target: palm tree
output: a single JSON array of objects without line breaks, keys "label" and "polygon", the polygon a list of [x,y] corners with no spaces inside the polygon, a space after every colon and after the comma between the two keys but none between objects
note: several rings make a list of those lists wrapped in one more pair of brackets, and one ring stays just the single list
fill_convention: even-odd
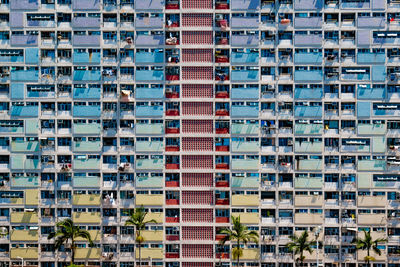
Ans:
[{"label": "palm tree", "polygon": [[135,209],[134,213],[131,214],[129,219],[126,221],[125,225],[128,226],[135,226],[136,230],[136,239],[135,239],[139,246],[139,266],[141,266],[141,245],[145,240],[143,236],[141,235],[141,231],[145,229],[147,223],[156,223],[158,222],[153,219],[148,221],[145,221],[145,217],[149,213],[144,210],[143,206],[140,207]]},{"label": "palm tree", "polygon": [[377,254],[380,256],[382,252],[381,253],[381,249],[378,248],[378,244],[383,242],[387,242],[387,239],[381,238],[375,239],[377,240],[372,240],[371,231],[372,230],[368,230],[368,233],[365,229],[363,230],[364,234],[364,238],[360,238],[356,237],[352,240],[352,243],[356,245],[356,249],[359,250],[365,250],[367,251],[367,255],[364,259],[369,266],[370,261],[374,261],[375,259],[374,257],[370,256],[370,251],[371,249]]},{"label": "palm tree", "polygon": [[304,252],[307,251],[311,254],[313,251],[312,247],[315,246],[317,241],[313,240],[314,241],[309,241],[308,239],[309,235],[307,230],[306,230],[299,236],[294,235],[289,237],[292,241],[286,244],[286,246],[289,250],[289,251],[294,253],[294,255],[300,254],[299,255],[299,256],[296,260],[296,262],[300,261],[303,266],[303,264],[305,259]]},{"label": "palm tree", "polygon": [[240,247],[241,243],[246,244],[251,241],[258,242],[258,237],[259,235],[257,231],[252,230],[248,230],[248,227],[241,223],[240,216],[237,217],[231,216],[232,223],[233,225],[232,229],[228,228],[223,228],[218,231],[218,234],[222,234],[226,236],[219,242],[222,247],[227,241],[233,241],[237,242],[237,247],[232,249],[232,257],[237,259],[237,266],[239,267],[240,258],[243,254],[243,249]]},{"label": "palm tree", "polygon": [[75,252],[76,248],[75,241],[78,237],[88,241],[91,248],[94,245],[89,232],[80,228],[79,226],[75,225],[71,219],[66,219],[61,221],[56,224],[57,230],[49,234],[48,239],[55,238],[55,249],[58,250],[64,245],[68,244],[70,240],[71,248],[71,259],[70,264],[73,266],[75,258]]}]

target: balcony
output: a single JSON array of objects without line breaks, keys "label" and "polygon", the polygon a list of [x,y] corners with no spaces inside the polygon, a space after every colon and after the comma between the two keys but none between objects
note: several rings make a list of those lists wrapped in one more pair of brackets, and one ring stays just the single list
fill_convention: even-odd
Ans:
[{"label": "balcony", "polygon": [[155,241],[163,241],[163,231],[144,230],[143,230],[142,233],[142,235],[146,241],[150,242]]},{"label": "balcony", "polygon": [[320,142],[314,141],[316,142],[306,141],[301,141],[303,142],[296,141],[295,144],[294,150],[295,152],[310,153],[322,153],[323,145],[322,141]]},{"label": "balcony", "polygon": [[37,224],[38,222],[38,214],[35,212],[12,212],[10,216],[10,222],[13,223],[30,223]]},{"label": "balcony", "polygon": [[92,194],[82,194],[80,195],[73,195],[73,205],[86,206],[100,206],[101,202],[101,197],[100,195]]},{"label": "balcony", "polygon": [[232,159],[232,164],[231,169],[234,170],[257,170],[259,167],[259,160],[257,159]]},{"label": "balcony", "polygon": [[233,123],[232,122],[231,129],[231,134],[238,134],[253,135],[257,135],[259,132],[259,125],[257,124],[245,123],[247,124]]},{"label": "balcony", "polygon": [[[370,256],[372,256],[375,260],[373,261],[386,261],[388,257],[387,256],[386,251],[384,248],[381,255],[379,255],[373,251],[369,252],[371,253]],[[357,260],[360,261],[364,261],[365,257],[367,256],[367,252],[365,251],[357,251]]]},{"label": "balcony", "polygon": [[[322,179],[323,178],[319,178],[305,177],[304,178],[300,177],[301,178],[295,178],[294,182],[295,188],[301,188],[318,189],[322,189],[324,183]],[[325,184],[327,184],[326,182]]]},{"label": "balcony", "polygon": [[38,152],[39,150],[39,142],[37,141],[30,141],[18,140],[15,140],[11,141],[11,151],[14,152]]},{"label": "balcony", "polygon": [[342,152],[370,152],[370,146],[368,145],[361,145],[363,144],[357,145],[352,145],[342,144],[341,149]]},{"label": "balcony", "polygon": [[259,70],[251,70],[247,69],[245,70],[232,70],[231,75],[231,80],[234,81],[250,81],[248,82],[255,81],[259,81]]},{"label": "balcony", "polygon": [[79,159],[81,158],[75,158],[73,162],[73,168],[75,169],[92,170],[96,169],[100,169],[101,162],[100,159],[96,158],[85,158]]},{"label": "balcony", "polygon": [[321,29],[322,25],[322,17],[296,17],[294,22],[295,28],[316,28]]},{"label": "balcony", "polygon": [[39,164],[39,159],[35,159],[25,158],[25,156],[21,155],[13,155],[11,158],[11,169],[25,169],[36,170],[40,169]]},{"label": "balcony", "polygon": [[[239,212],[241,213],[235,212],[237,213],[232,213],[232,216],[236,217],[240,216],[241,223],[248,224],[259,224],[260,220],[259,213],[251,213]],[[257,205],[258,207],[258,204]]]},{"label": "balcony", "polygon": [[[385,225],[386,223],[386,215],[384,214],[359,214],[358,217],[358,224],[365,225]],[[386,204],[386,201],[385,202]]]},{"label": "balcony", "polygon": [[137,52],[136,55],[135,63],[163,63],[164,61],[164,53],[159,51],[157,52]]},{"label": "balcony", "polygon": [[75,141],[73,144],[73,152],[101,152],[102,150],[102,145],[101,141]]},{"label": "balcony", "polygon": [[10,42],[11,46],[38,46],[38,36],[36,35],[12,35],[10,38]]},{"label": "balcony", "polygon": [[100,259],[102,254],[101,252],[101,248],[77,248],[75,254],[75,259],[78,260],[96,259]]},{"label": "balcony", "polygon": [[74,176],[72,180],[73,184],[73,187],[82,188],[99,188],[100,186],[100,178],[96,176]]},{"label": "balcony", "polygon": [[99,35],[74,35],[73,37],[73,41],[72,41],[74,46],[82,46],[95,47],[99,47],[100,45],[101,36]]},{"label": "balcony", "polygon": [[137,141],[136,144],[135,149],[136,147],[136,152],[162,152],[164,149],[164,145],[162,141]]},{"label": "balcony", "polygon": [[89,52],[74,52],[73,55],[73,63],[76,64],[100,64],[101,62],[101,53],[99,52],[87,53]]},{"label": "balcony", "polygon": [[315,82],[321,82],[323,78],[323,75],[322,70],[295,70],[294,76],[294,80],[297,82],[308,82],[306,81]]},{"label": "balcony", "polygon": [[144,135],[151,134],[163,134],[164,130],[164,125],[161,123],[153,123],[151,124],[136,124],[136,134]]},{"label": "balcony", "polygon": [[369,0],[368,2],[355,1],[353,2],[348,1],[350,2],[342,2],[341,5],[341,9],[368,9],[370,8],[370,4]]},{"label": "balcony", "polygon": [[[148,258],[155,259],[163,259],[164,257],[163,249],[161,248],[142,248],[141,251],[141,258],[144,259]],[[136,250],[136,253],[135,256],[137,260],[139,257],[139,250]]]},{"label": "balcony", "polygon": [[163,117],[163,106],[137,106],[136,109],[136,116],[139,117]]},{"label": "balcony", "polygon": [[315,117],[317,118],[322,117],[322,107],[320,106],[295,106],[295,112],[294,112],[296,117]]},{"label": "balcony", "polygon": [[161,17],[140,17],[136,16],[135,27],[138,28],[151,28],[153,29],[158,28],[162,28],[163,26],[163,18]]},{"label": "balcony", "polygon": [[254,46],[259,44],[260,40],[260,39],[258,35],[233,35],[231,38],[231,45],[234,46]]},{"label": "balcony", "polygon": [[322,159],[304,159],[302,160],[297,160],[297,166],[296,170],[297,170],[306,171],[304,170],[311,171],[321,171],[323,162]]},{"label": "balcony", "polygon": [[73,17],[71,23],[72,27],[77,28],[100,28],[101,24],[100,18],[94,17]]},{"label": "balcony", "polygon": [[260,258],[260,253],[259,249],[245,249],[247,248],[243,249],[243,256],[242,254],[241,259],[248,260],[259,260]]},{"label": "balcony", "polygon": [[135,97],[138,99],[163,99],[164,97],[164,92],[162,88],[137,88]]},{"label": "balcony", "polygon": [[232,17],[231,20],[231,27],[234,28],[258,28],[260,23],[260,22],[258,17]]},{"label": "balcony", "polygon": [[321,0],[316,0],[318,1],[312,0],[295,0],[294,3],[294,7],[296,11],[301,10],[319,10],[323,8],[323,1]]},{"label": "balcony", "polygon": [[386,197],[384,196],[358,196],[357,201],[357,206],[362,207],[386,207],[387,205]]},{"label": "balcony", "polygon": [[10,179],[10,183],[11,187],[29,187],[34,188],[39,186],[39,178],[37,177],[28,177],[22,176],[20,177],[13,177]]},{"label": "balcony", "polygon": [[90,106],[74,106],[73,109],[73,116],[76,117],[100,117],[101,115],[101,106],[99,105],[92,105]]},{"label": "balcony", "polygon": [[164,74],[163,70],[137,70],[136,73],[136,81],[160,81],[164,80]]},{"label": "balcony", "polygon": [[73,79],[76,81],[101,81],[101,71],[99,70],[75,70],[73,74]]},{"label": "balcony", "polygon": [[[258,63],[259,61],[259,55],[258,53],[248,52],[232,52],[231,55],[232,59],[232,63]],[[229,62],[229,58],[228,61],[226,62]]]},{"label": "balcony", "polygon": [[244,10],[259,9],[260,7],[259,1],[257,0],[231,0],[231,9],[234,10]]},{"label": "balcony", "polygon": [[101,222],[101,216],[100,212],[74,212],[72,218],[74,222],[75,223],[94,224],[100,224]]},{"label": "balcony", "polygon": [[242,106],[236,105],[234,106],[232,106],[232,117],[258,117],[259,113],[259,109],[258,106],[254,106],[246,105],[248,106],[240,105]]},{"label": "balcony", "polygon": [[[148,213],[146,219],[149,220],[155,220],[157,224],[158,223],[163,223],[164,219],[164,213],[160,212],[162,213],[156,212],[150,212],[152,213]],[[166,220],[167,222],[167,219]],[[179,220],[178,221],[179,223]]]},{"label": "balcony", "polygon": [[297,64],[316,64],[314,65],[322,64],[323,56],[322,58],[322,53],[315,53],[307,52],[303,52],[301,53],[295,53],[294,56],[294,62]]},{"label": "balcony", "polygon": [[[101,240],[102,234],[100,230],[88,230],[89,233],[92,239],[92,241],[97,242]],[[81,237],[79,237],[75,240],[80,241],[85,241],[85,239]]]},{"label": "balcony", "polygon": [[135,186],[138,188],[159,188],[163,187],[163,177],[137,177]]},{"label": "balcony", "polygon": [[323,124],[302,124],[296,123],[294,127],[295,134],[306,135],[321,135],[323,132]]},{"label": "balcony", "polygon": [[324,204],[324,197],[321,195],[296,195],[295,198],[295,207],[300,207],[298,206],[307,207],[322,207]]},{"label": "balcony", "polygon": [[353,74],[347,73],[343,73],[341,76],[341,80],[345,80],[364,81],[362,80],[366,81],[370,80],[370,74],[368,73],[358,73]]},{"label": "balcony", "polygon": [[76,134],[90,134],[97,135],[101,133],[101,125],[98,123],[92,122],[94,123],[74,123],[73,126],[73,133]]},{"label": "balcony", "polygon": [[136,169],[139,170],[150,170],[163,169],[164,163],[163,159],[160,159],[157,158],[153,159],[137,159],[136,162]]},{"label": "balcony", "polygon": [[99,10],[100,8],[100,2],[96,0],[87,0],[85,1],[72,1],[73,4],[72,5],[73,10],[77,11],[80,10]]},{"label": "balcony", "polygon": [[140,1],[135,1],[135,9],[142,10],[153,10],[158,9],[162,10],[164,7],[165,0],[142,0]]},{"label": "balcony", "polygon": [[259,206],[260,201],[258,195],[232,195],[232,200],[231,205],[234,206]]},{"label": "balcony", "polygon": [[314,35],[309,34],[305,35],[295,35],[294,38],[294,42],[296,46],[316,46],[321,47],[322,45],[322,41],[323,39],[321,35]]},{"label": "balcony", "polygon": [[358,160],[357,169],[359,171],[385,171],[386,169],[386,161],[384,160]]},{"label": "balcony", "polygon": [[39,78],[39,71],[37,70],[11,70],[11,77],[10,75],[11,81],[19,82],[17,81],[22,81],[37,82]]},{"label": "balcony", "polygon": [[0,58],[0,62],[11,63],[23,63],[24,61],[24,56],[14,55],[7,56],[5,55],[1,55]]},{"label": "balcony", "polygon": [[238,140],[239,141],[233,140],[232,139],[231,151],[234,152],[258,152],[260,148],[258,142],[250,142]]},{"label": "balcony", "polygon": [[38,248],[11,248],[10,253],[10,258],[13,259],[18,259],[22,258],[25,260],[37,260],[38,258]]},{"label": "balcony", "polygon": [[378,63],[384,64],[386,60],[386,55],[383,53],[370,53],[372,52],[364,53],[360,53],[360,51],[357,55],[357,63],[362,64],[380,64]]},{"label": "balcony", "polygon": [[294,222],[297,224],[313,225],[318,224],[322,224],[324,220],[322,214],[301,213],[296,213],[294,218]]},{"label": "balcony", "polygon": [[135,44],[139,46],[159,46],[163,45],[164,41],[164,35],[137,35],[135,40]]},{"label": "balcony", "polygon": [[11,234],[10,235],[10,241],[17,241],[38,242],[39,236],[38,231],[36,230],[12,230]]},{"label": "balcony", "polygon": [[154,206],[162,206],[164,203],[164,195],[155,195],[143,194],[140,194],[136,195],[135,205],[139,205]]}]

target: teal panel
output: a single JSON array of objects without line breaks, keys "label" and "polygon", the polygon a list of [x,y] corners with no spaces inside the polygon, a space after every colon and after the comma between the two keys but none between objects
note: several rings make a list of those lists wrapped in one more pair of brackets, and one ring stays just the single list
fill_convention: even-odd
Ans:
[{"label": "teal panel", "polygon": [[11,162],[11,169],[24,169],[24,165],[25,155],[12,155],[10,160]]},{"label": "teal panel", "polygon": [[258,188],[260,184],[260,182],[259,177],[232,177],[232,185],[230,186],[234,187],[253,188]]},{"label": "teal panel", "polygon": [[136,180],[136,187],[146,187],[159,188],[163,187],[163,177],[137,177]]},{"label": "teal panel", "polygon": [[22,83],[12,83],[10,86],[11,95],[11,99],[24,99],[25,95],[24,88],[24,84]]},{"label": "teal panel", "polygon": [[28,64],[38,64],[39,62],[39,49],[37,48],[26,48],[25,51],[25,63]]},{"label": "teal panel", "polygon": [[369,102],[357,102],[357,117],[370,117],[371,115],[371,103]]},{"label": "teal panel", "polygon": [[322,188],[323,184],[323,182],[322,178],[306,177],[303,177],[299,178],[295,178],[295,188]]},{"label": "teal panel", "polygon": [[98,177],[88,177],[80,176],[76,176],[72,178],[73,184],[73,186],[76,187],[99,187],[100,185],[100,178]]},{"label": "teal panel", "polygon": [[38,134],[38,129],[39,131],[38,125],[39,123],[37,119],[32,120],[32,119],[25,121],[26,125],[25,132],[27,134]]},{"label": "teal panel", "polygon": [[386,73],[386,66],[382,65],[380,66],[372,66],[372,81],[385,81],[386,79],[387,74]]}]

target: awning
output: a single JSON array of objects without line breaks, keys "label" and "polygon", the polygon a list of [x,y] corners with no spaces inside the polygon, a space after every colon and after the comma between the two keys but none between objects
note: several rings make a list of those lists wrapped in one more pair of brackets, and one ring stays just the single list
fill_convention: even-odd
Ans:
[{"label": "awning", "polygon": [[121,93],[124,95],[130,95],[131,93],[131,91],[127,90],[121,90]]}]

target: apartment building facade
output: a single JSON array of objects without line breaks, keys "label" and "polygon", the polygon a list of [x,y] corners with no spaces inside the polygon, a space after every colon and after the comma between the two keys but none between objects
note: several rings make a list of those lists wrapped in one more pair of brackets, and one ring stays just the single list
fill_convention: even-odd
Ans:
[{"label": "apartment building facade", "polygon": [[54,243],[46,238],[58,221],[69,218],[90,232],[96,245],[91,249],[85,241],[77,242],[76,263],[88,266],[117,267],[133,267],[139,256],[131,227],[124,224],[134,208],[143,205],[148,213],[147,218],[156,220],[143,233],[146,241],[142,246],[143,266],[188,267],[237,266],[231,259],[232,244],[218,245],[219,229],[230,226],[230,216],[238,216],[251,229],[259,232],[259,242],[245,245],[241,266],[275,267],[292,267],[296,263],[286,246],[290,235],[321,229],[319,238],[324,247],[305,256],[307,265],[330,267],[355,267],[364,265],[365,251],[357,251],[351,241],[364,229],[371,230],[373,238],[386,237],[388,242],[380,245],[382,256],[375,255],[374,267],[399,267],[400,251],[400,167],[400,48],[400,2],[395,0],[79,0],[0,0],[0,266],[64,267],[71,257],[68,249],[54,250]]}]

